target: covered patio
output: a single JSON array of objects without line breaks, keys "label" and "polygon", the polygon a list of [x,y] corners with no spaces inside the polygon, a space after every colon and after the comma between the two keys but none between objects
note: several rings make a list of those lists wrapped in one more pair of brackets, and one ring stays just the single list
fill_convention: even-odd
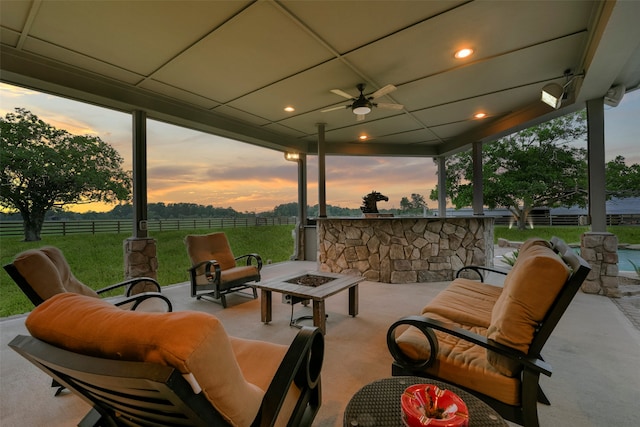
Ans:
[{"label": "covered patio", "polygon": [[[544,353],[545,359],[553,368],[553,376],[540,379],[543,388],[552,406],[537,405],[541,426],[572,425],[595,427],[607,425],[632,426],[637,424],[637,400],[640,381],[640,332],[609,298],[579,292],[546,345]],[[327,299],[327,326],[325,358],[322,373],[322,404],[314,425],[321,427],[342,427],[343,412],[351,396],[367,383],[390,376],[392,359],[386,347],[386,332],[391,323],[403,316],[416,313],[445,286],[444,282],[420,283],[398,285],[365,281],[360,284],[360,309],[357,318],[347,315],[347,293],[341,293]],[[0,376],[2,380],[2,398],[0,404],[0,423],[4,426],[75,426],[90,408],[77,397],[67,393],[54,398],[50,378],[9,348],[7,344],[15,335],[27,333],[24,324],[25,315],[0,320]],[[287,344],[293,339],[298,329],[289,326],[290,306],[279,302],[278,296],[274,297],[273,320],[269,325],[260,323],[260,299],[249,300],[241,296],[230,296],[227,310],[218,304],[190,298],[187,282],[166,287],[162,292],[172,300],[175,310],[194,310],[212,313],[219,317],[230,335]],[[262,270],[265,279],[291,273],[315,270],[315,262],[297,261],[268,265]],[[296,315],[302,307],[295,305]]]},{"label": "covered patio", "polygon": [[[306,156],[318,156],[320,217],[326,216],[325,156],[417,156],[436,159],[442,172],[446,156],[472,148],[479,172],[482,145],[517,130],[587,107],[589,115],[590,214],[594,231],[604,231],[604,104],[615,105],[626,92],[640,86],[640,2],[623,1],[580,1],[564,2],[402,1],[316,2],[248,1],[195,2],[1,2],[0,79],[4,82],[131,113],[135,204],[132,239],[146,239],[146,151],[155,142],[147,140],[146,119],[150,118],[299,156],[299,226],[306,226]],[[538,407],[541,425],[636,425],[640,380],[640,334],[609,298],[578,293],[546,347],[545,356],[555,372],[541,383],[553,405]],[[340,426],[349,397],[367,383],[390,375],[391,360],[384,341],[388,326],[399,317],[417,312],[447,284],[363,282],[360,286],[360,314],[353,319],[346,314],[346,293],[328,299],[327,348],[323,373],[323,404],[316,420],[317,426]],[[23,316],[0,320],[0,351],[2,387],[1,419],[3,425],[71,425],[77,423],[89,408],[71,394],[54,398],[49,378],[6,346],[15,335],[25,333]],[[176,310],[206,311],[219,316],[230,334],[288,344],[297,331],[289,326],[290,305],[274,304],[273,323],[260,324],[260,300],[231,300],[228,308],[190,298],[185,282],[165,288]],[[317,268],[316,262],[298,261],[265,266],[264,278]],[[563,89],[562,103],[554,109],[540,101],[541,89],[552,82]],[[481,179],[475,176],[473,214],[483,215]],[[365,115],[355,104],[360,83],[373,105]],[[454,52],[466,46],[475,52],[466,59],[455,59]],[[445,193],[440,192],[440,211],[445,211]]]}]

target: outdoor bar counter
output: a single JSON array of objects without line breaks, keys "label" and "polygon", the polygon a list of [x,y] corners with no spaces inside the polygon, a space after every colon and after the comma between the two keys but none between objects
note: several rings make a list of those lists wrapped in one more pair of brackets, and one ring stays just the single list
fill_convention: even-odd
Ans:
[{"label": "outdoor bar counter", "polygon": [[432,217],[319,218],[317,220],[318,266],[320,271],[364,276],[366,280],[390,283],[405,283],[447,281],[452,280],[455,272],[464,265],[475,265],[492,266],[493,260],[494,218],[479,216],[446,218]]}]

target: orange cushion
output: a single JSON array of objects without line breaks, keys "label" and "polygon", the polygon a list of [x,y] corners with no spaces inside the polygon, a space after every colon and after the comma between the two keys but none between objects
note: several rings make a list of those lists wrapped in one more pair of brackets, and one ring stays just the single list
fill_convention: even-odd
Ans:
[{"label": "orange cushion", "polygon": [[524,253],[528,251],[531,247],[536,246],[540,246],[548,248],[551,248],[551,245],[549,241],[538,237],[533,237],[528,239],[522,244],[518,250],[518,253]]},{"label": "orange cushion", "polygon": [[259,275],[259,271],[256,265],[251,265],[249,266],[240,266],[236,267],[226,270],[221,273],[221,283],[224,287],[225,284],[239,280],[245,278]]},{"label": "orange cushion", "polygon": [[[519,253],[517,261],[508,276],[504,288],[493,309],[491,320],[487,333],[488,338],[527,354],[536,327],[541,322],[569,276],[569,269],[559,256],[552,251],[548,246],[536,244],[527,246],[525,251]],[[515,375],[517,367],[511,364],[491,352],[488,359],[497,369],[507,375]]]},{"label": "orange cushion", "polygon": [[[193,265],[197,264],[204,261],[216,260],[222,270],[226,270],[236,266],[236,262],[232,251],[230,247],[226,236],[224,232],[218,232],[205,235],[190,235],[186,236],[184,241],[186,246],[187,252]],[[197,270],[197,274],[204,274],[205,270],[204,266]]]},{"label": "orange cushion", "polygon": [[[102,300],[69,293],[55,295],[33,310],[26,320],[26,326],[33,336],[54,345],[79,353],[113,359],[151,362],[174,367],[184,374],[191,373],[212,405],[234,426],[250,426],[258,412],[265,390],[245,380],[240,367],[235,358],[232,344],[220,321],[213,315],[197,312],[147,313],[121,310]],[[258,378],[262,387],[269,375],[274,376],[278,363],[272,360],[264,366],[263,378]],[[278,348],[268,356],[281,360],[286,348],[272,344]]]},{"label": "orange cushion", "polygon": [[486,328],[489,326],[491,319],[491,313],[494,305],[501,293],[503,288],[464,278],[457,278],[452,282],[443,290],[428,304],[423,309],[422,314],[431,313],[436,313],[452,321],[462,324],[480,326]]},{"label": "orange cushion", "polygon": [[[225,289],[225,285],[232,282],[242,279],[257,276],[259,275],[259,271],[256,265],[252,265],[248,266],[240,266],[236,267],[226,270],[221,271],[221,289]],[[209,285],[210,283],[205,274],[201,274],[196,276],[196,285]]]},{"label": "orange cushion", "polygon": [[[233,350],[237,361],[241,369],[246,380],[266,391],[271,383],[278,368],[289,347],[271,343],[234,337],[230,337]],[[296,407],[301,391],[294,382],[288,391],[285,399],[274,424],[274,427],[284,427],[288,425],[288,421]]]},{"label": "orange cushion", "polygon": [[[445,333],[434,330],[438,341],[439,351],[434,364],[424,370],[425,374],[434,376],[446,381],[481,392],[507,404],[516,405],[520,403],[520,378],[504,376],[490,364],[487,358],[487,353],[484,348]],[[425,360],[429,357],[431,349],[425,336],[416,327],[409,327],[397,337],[396,341],[403,354],[415,360]],[[482,335],[486,335],[486,328],[470,326],[452,322],[447,318],[434,313],[425,313],[423,316],[444,322],[470,331]]]},{"label": "orange cushion", "polygon": [[46,300],[54,295],[64,292],[70,292],[99,298],[98,294],[93,290],[79,281],[72,273],[68,264],[61,251],[56,247],[46,246],[39,249],[33,249],[25,251],[17,255],[13,263],[17,270],[25,279],[37,294],[44,300]]}]

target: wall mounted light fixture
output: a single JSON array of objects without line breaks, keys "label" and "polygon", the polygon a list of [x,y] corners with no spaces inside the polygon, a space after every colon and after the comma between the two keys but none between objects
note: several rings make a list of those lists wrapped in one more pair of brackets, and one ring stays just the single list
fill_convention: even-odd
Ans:
[{"label": "wall mounted light fixture", "polygon": [[556,83],[551,83],[544,86],[542,90],[541,99],[542,101],[550,106],[555,109],[558,109],[561,105],[562,99],[564,92],[564,88]]},{"label": "wall mounted light fixture", "polygon": [[562,86],[556,83],[549,83],[543,87],[541,95],[541,101],[556,109],[560,108],[563,99],[567,99],[567,89],[569,86],[576,78],[584,76],[584,72],[582,73],[573,75],[570,70],[566,70],[564,74],[566,81]]},{"label": "wall mounted light fixture", "polygon": [[296,162],[300,160],[300,155],[299,153],[289,152],[285,152],[284,155],[285,159],[288,161]]}]

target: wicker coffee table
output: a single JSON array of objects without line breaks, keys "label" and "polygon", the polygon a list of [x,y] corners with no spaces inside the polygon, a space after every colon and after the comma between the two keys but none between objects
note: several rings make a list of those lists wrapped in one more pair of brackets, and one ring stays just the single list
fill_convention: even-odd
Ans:
[{"label": "wicker coffee table", "polygon": [[474,396],[454,386],[444,382],[421,377],[405,376],[398,376],[375,381],[365,386],[354,395],[348,404],[344,414],[343,425],[347,427],[404,427],[401,416],[402,412],[400,402],[402,394],[406,388],[412,385],[426,383],[435,385],[442,389],[447,389],[460,396],[467,406],[469,413],[469,427],[479,427],[508,426],[504,419],[488,405]]},{"label": "wicker coffee table", "polygon": [[358,284],[365,279],[359,276],[353,276],[327,272],[310,271],[306,273],[298,273],[258,282],[254,286],[261,291],[261,321],[268,324],[272,319],[272,292],[275,291],[299,300],[313,300],[313,324],[326,334],[325,298],[348,289],[349,293],[349,314],[355,317],[358,313]]}]

